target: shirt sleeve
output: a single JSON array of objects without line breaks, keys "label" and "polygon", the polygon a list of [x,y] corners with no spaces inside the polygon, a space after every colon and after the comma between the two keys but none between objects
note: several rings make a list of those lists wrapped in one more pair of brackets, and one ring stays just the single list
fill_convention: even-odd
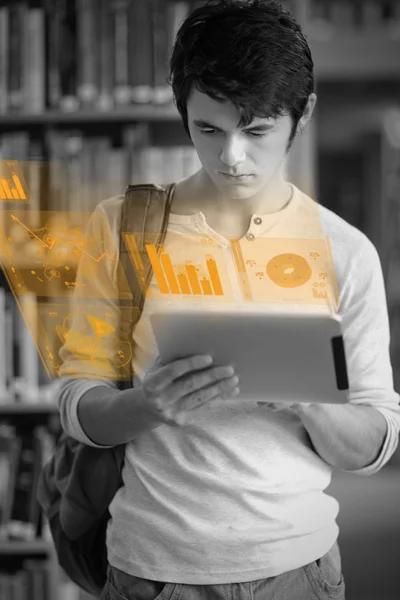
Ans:
[{"label": "shirt sleeve", "polygon": [[[83,430],[78,419],[78,404],[83,395],[89,390],[98,386],[105,386],[115,390],[123,370],[125,375],[132,355],[132,341],[123,339],[120,329],[121,319],[128,318],[130,308],[122,308],[120,300],[132,298],[126,280],[121,290],[118,285],[118,269],[122,268],[119,261],[119,250],[114,229],[118,226],[117,222],[111,223],[104,208],[104,203],[100,203],[90,217],[85,232],[85,239],[91,241],[91,255],[82,254],[78,266],[74,291],[68,305],[68,327],[65,331],[63,345],[59,352],[61,363],[59,374],[61,379],[58,394],[58,404],[61,426],[68,435],[85,444],[97,447],[104,447],[94,443]],[[111,199],[104,202],[115,213],[121,205],[121,197],[116,197],[114,204]]]},{"label": "shirt sleeve", "polygon": [[383,272],[378,252],[366,235],[362,233],[362,238],[357,245],[357,250],[353,253],[343,287],[341,297],[342,302],[339,311],[342,321],[343,334],[348,372],[351,404],[371,406],[383,415],[387,424],[386,436],[378,458],[371,464],[350,472],[362,475],[370,475],[379,471],[388,461],[394,453],[398,445],[400,425],[400,396],[394,389],[393,373],[390,356],[390,331]]}]

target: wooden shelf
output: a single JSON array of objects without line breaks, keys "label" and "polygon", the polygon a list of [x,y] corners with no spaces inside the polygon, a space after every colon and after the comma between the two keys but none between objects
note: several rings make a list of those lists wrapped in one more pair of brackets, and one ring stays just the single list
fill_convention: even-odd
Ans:
[{"label": "wooden shelf", "polygon": [[131,106],[123,109],[117,108],[111,111],[103,112],[95,109],[91,110],[79,110],[74,112],[58,111],[50,110],[40,114],[19,113],[17,112],[4,115],[0,115],[0,125],[5,126],[22,127],[38,125],[78,124],[93,123],[131,122],[140,121],[180,121],[180,116],[176,108],[172,103],[167,105],[142,105]]},{"label": "wooden shelf", "polygon": [[18,403],[9,401],[3,403],[0,399],[0,415],[19,414],[44,414],[48,413],[50,414],[58,412],[58,407],[54,404],[38,402],[39,403]]},{"label": "wooden shelf", "polygon": [[6,540],[0,539],[0,555],[9,554],[7,555],[16,554],[36,554],[51,553],[55,550],[51,541],[42,540],[28,541],[24,541]]}]

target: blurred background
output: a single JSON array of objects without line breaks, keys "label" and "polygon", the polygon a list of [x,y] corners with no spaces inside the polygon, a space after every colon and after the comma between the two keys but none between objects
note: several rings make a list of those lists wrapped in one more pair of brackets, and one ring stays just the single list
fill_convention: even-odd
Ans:
[{"label": "blurred background", "polygon": [[[0,162],[0,250],[3,266],[0,279],[0,534],[0,600],[82,600],[86,598],[58,567],[46,526],[34,499],[39,468],[50,455],[59,432],[53,377],[58,364],[41,362],[32,339],[40,326],[38,316],[53,298],[61,264],[35,260],[35,248],[20,231],[40,227],[43,211],[64,211],[67,219],[81,211],[90,212],[101,199],[123,192],[127,184],[148,181],[163,183],[184,178],[199,168],[199,162],[172,103],[171,90],[166,83],[169,57],[177,29],[189,10],[206,2],[188,0],[0,0]],[[400,0],[290,0],[283,2],[301,22],[314,57],[318,101],[312,122],[295,144],[286,165],[288,178],[304,191],[365,233],[378,249],[384,274],[391,331],[391,353],[396,391],[400,391]],[[400,451],[378,475],[362,477],[336,471],[328,491],[340,501],[340,543],[348,600],[393,600],[400,597],[400,476]],[[19,276],[24,292],[17,301],[27,304],[31,320],[24,319],[10,288],[10,278]],[[29,287],[33,275],[44,286],[39,305]],[[9,210],[19,210],[20,222],[10,221]],[[19,186],[10,183],[17,165]],[[64,291],[66,296],[73,290],[72,282]],[[72,258],[68,267],[73,271],[76,266]]]}]

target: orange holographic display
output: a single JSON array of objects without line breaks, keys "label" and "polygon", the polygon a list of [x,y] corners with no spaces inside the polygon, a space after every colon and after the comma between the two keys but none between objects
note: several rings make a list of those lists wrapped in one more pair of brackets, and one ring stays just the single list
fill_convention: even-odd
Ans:
[{"label": "orange holographic display", "polygon": [[[142,234],[124,233],[131,260],[139,281],[144,291],[145,274],[142,253],[146,252],[154,274],[146,298],[170,300],[199,297],[203,300],[231,302],[234,298],[231,286],[238,284],[244,302],[316,305],[325,305],[336,308],[339,303],[338,290],[330,248],[329,239],[254,238],[251,242],[245,238],[230,241],[228,253],[211,239],[196,235],[169,233],[166,242],[166,247],[144,242],[141,247]],[[227,261],[233,261],[234,268],[230,273]],[[236,280],[232,282],[232,273]]]}]

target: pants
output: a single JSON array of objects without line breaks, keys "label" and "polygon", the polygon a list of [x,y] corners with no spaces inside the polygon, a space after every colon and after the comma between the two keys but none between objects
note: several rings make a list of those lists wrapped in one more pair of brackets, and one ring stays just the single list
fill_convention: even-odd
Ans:
[{"label": "pants", "polygon": [[345,600],[345,585],[341,569],[341,558],[337,541],[329,552],[319,559],[302,567],[277,576],[243,583],[237,583],[202,585],[158,582],[141,578],[127,574],[109,565],[107,573],[107,582],[103,590],[100,600]]}]

